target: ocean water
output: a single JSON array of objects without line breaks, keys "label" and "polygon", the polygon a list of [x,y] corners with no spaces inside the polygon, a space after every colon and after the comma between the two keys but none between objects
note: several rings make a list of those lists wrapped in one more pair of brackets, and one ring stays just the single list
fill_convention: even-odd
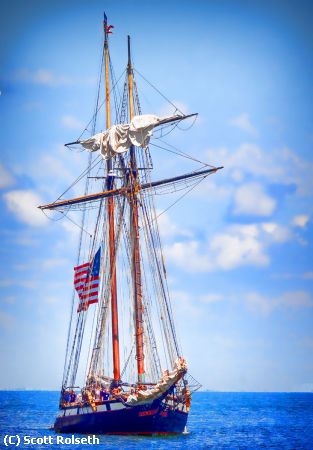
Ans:
[{"label": "ocean water", "polygon": [[[91,446],[79,444],[70,445],[54,444],[30,445],[20,444],[19,449],[29,448],[36,449],[48,448],[59,449],[117,449],[121,450],[136,449],[198,449],[304,449],[313,450],[313,393],[227,393],[202,392],[193,394],[192,406],[188,421],[188,434],[179,436],[167,437],[105,436],[100,436],[100,445]],[[55,392],[37,391],[1,391],[0,396],[0,449],[9,448],[14,446],[5,447],[3,440],[5,435],[19,435],[23,441],[23,436],[39,437],[48,436],[56,437],[55,433],[48,428],[53,424],[57,410],[59,394]]]}]

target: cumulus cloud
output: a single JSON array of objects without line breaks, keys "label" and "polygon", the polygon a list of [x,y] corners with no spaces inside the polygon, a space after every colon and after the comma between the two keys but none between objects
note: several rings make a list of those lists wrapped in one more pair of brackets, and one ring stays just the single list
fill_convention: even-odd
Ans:
[{"label": "cumulus cloud", "polygon": [[8,192],[4,194],[4,199],[6,203],[7,207],[17,218],[17,219],[26,224],[32,226],[43,226],[47,224],[47,218],[37,207],[43,203],[41,198],[35,191],[31,190],[14,190]]},{"label": "cumulus cloud", "polygon": [[12,185],[15,181],[13,177],[1,163],[0,166],[0,189],[6,188]]},{"label": "cumulus cloud", "polygon": [[230,119],[229,124],[236,127],[245,132],[255,137],[259,134],[258,130],[252,125],[249,114],[245,113],[243,113],[239,115]]},{"label": "cumulus cloud", "polygon": [[177,242],[171,245],[166,245],[164,249],[167,259],[182,269],[188,272],[206,272],[214,270],[231,270],[241,266],[251,265],[254,266],[267,266],[270,262],[270,258],[268,254],[269,247],[275,244],[281,244],[291,239],[292,235],[289,229],[273,222],[265,222],[265,223],[245,225],[234,225],[225,229],[224,231],[213,235],[209,241],[204,244],[196,240]]},{"label": "cumulus cloud", "polygon": [[269,264],[269,257],[266,255],[264,246],[260,238],[260,231],[257,225],[244,225],[230,228],[227,232],[221,233],[214,236],[209,245],[209,254],[212,254],[213,260],[213,267],[219,268],[225,270],[229,270],[244,265],[249,265],[264,266]]},{"label": "cumulus cloud", "polygon": [[276,205],[276,201],[265,192],[263,186],[258,183],[248,183],[242,185],[236,189],[234,196],[234,201],[233,212],[237,215],[241,214],[245,215],[266,216],[270,216],[274,212]]},{"label": "cumulus cloud", "polygon": [[297,227],[304,228],[305,228],[309,220],[309,216],[304,214],[300,215],[298,215],[292,218],[292,224]]}]

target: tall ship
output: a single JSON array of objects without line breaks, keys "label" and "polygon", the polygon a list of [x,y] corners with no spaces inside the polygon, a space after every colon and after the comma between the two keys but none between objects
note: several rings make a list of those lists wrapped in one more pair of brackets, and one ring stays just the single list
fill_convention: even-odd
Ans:
[{"label": "tall ship", "polygon": [[[193,392],[200,388],[200,384],[190,375],[176,332],[167,274],[158,223],[161,212],[156,208],[155,195],[178,192],[181,198],[204,179],[221,169],[201,162],[172,146],[166,148],[173,153],[202,164],[197,169],[184,174],[173,173],[169,178],[154,179],[151,146],[160,147],[165,145],[163,139],[183,121],[193,121],[198,114],[185,114],[174,107],[171,115],[161,116],[142,113],[136,78],[137,72],[132,63],[130,39],[128,35],[128,62],[120,86],[116,79],[110,56],[109,39],[113,29],[104,14],[104,39],[95,110],[92,119],[80,137],[65,145],[72,151],[88,152],[88,163],[86,168],[60,197],[52,203],[40,206],[44,213],[67,218],[79,226],[80,234],[78,242],[77,260],[74,268],[72,302],[59,409],[53,429],[60,433],[117,434],[179,434],[185,431]],[[67,195],[74,189],[77,195]]]}]

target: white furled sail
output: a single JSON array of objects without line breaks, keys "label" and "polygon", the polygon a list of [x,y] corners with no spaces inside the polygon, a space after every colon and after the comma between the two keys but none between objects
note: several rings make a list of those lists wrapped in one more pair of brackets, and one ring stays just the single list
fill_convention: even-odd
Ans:
[{"label": "white furled sail", "polygon": [[137,393],[129,395],[126,403],[129,405],[137,405],[141,403],[150,402],[162,396],[166,392],[186,374],[187,370],[187,364],[184,358],[180,357],[175,361],[174,365],[174,369],[172,372],[164,371],[162,378],[155,386],[154,388],[146,390],[139,390]]},{"label": "white furled sail", "polygon": [[130,147],[132,145],[144,148],[148,146],[151,137],[155,126],[177,119],[178,120],[183,117],[178,115],[172,116],[161,117],[146,114],[148,115],[142,115],[134,116],[129,124],[120,124],[112,126],[108,130],[99,133],[85,140],[79,142],[83,147],[92,152],[100,150],[102,157],[106,160],[113,157],[117,154],[126,152]]}]

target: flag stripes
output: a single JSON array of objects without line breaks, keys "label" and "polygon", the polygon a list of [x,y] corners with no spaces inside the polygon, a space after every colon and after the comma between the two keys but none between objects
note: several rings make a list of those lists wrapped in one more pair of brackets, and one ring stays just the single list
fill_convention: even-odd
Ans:
[{"label": "flag stripes", "polygon": [[100,274],[100,268],[101,248],[99,248],[92,261],[78,266],[74,267],[74,286],[79,298],[80,302],[78,305],[77,312],[86,311],[90,304],[97,303],[98,299],[100,279],[99,272]]}]

